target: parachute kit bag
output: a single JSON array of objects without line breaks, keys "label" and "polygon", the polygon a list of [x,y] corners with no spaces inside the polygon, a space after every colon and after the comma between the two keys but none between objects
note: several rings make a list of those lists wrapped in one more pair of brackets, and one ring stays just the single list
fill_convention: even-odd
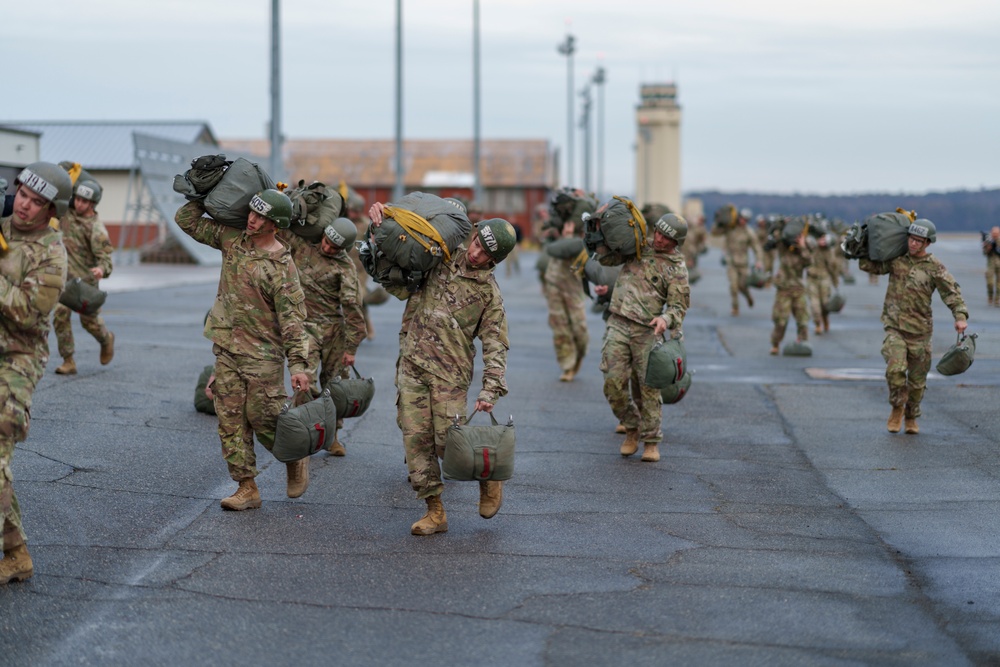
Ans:
[{"label": "parachute kit bag", "polygon": [[245,230],[250,212],[249,203],[253,196],[262,190],[275,188],[275,183],[267,173],[258,165],[243,158],[237,158],[225,170],[222,177],[206,196],[204,200],[205,209],[213,219],[222,224]]},{"label": "parachute kit bag", "polygon": [[311,400],[308,392],[301,391],[295,394],[294,398],[285,403],[278,417],[272,453],[279,462],[292,462],[307,457],[331,445],[336,435],[337,412],[329,391],[324,391],[318,399]]},{"label": "parachute kit bag", "polygon": [[364,414],[372,402],[375,391],[374,378],[365,379],[359,373],[353,364],[351,368],[355,376],[354,380],[335,377],[328,382],[325,389],[332,398],[338,418],[347,418],[358,417]]},{"label": "parachute kit bag", "polygon": [[910,218],[910,214],[898,208],[896,212],[881,213],[867,218],[863,223],[867,229],[868,245],[868,258],[874,261],[886,261],[894,259],[907,253],[909,227],[915,217],[915,213]]},{"label": "parachute kit bag", "polygon": [[510,479],[513,473],[516,436],[512,416],[505,425],[500,425],[494,415],[490,412],[491,426],[470,426],[469,423],[475,413],[462,420],[457,414],[447,431],[445,438],[445,449],[442,467],[445,479],[464,481],[504,481]]},{"label": "parachute kit bag", "polygon": [[286,192],[293,203],[293,216],[289,230],[311,243],[319,243],[322,238],[325,226],[339,217],[346,217],[346,205],[337,188],[327,186],[318,180],[306,186],[304,180],[300,180],[296,188]]},{"label": "parachute kit bag", "polygon": [[[770,277],[768,273],[762,269],[753,268],[748,274],[747,279],[747,285],[750,287],[760,289],[765,287]],[[689,278],[689,284],[690,282],[690,276]]]},{"label": "parachute kit bag", "polygon": [[935,367],[937,372],[945,376],[957,375],[965,372],[973,363],[975,354],[977,333],[967,335],[958,333],[956,343],[949,348]]},{"label": "parachute kit bag", "polygon": [[212,415],[216,415],[214,400],[210,398],[204,393],[214,372],[214,365],[206,365],[199,377],[196,387],[194,397],[194,406],[196,411]]},{"label": "parachute kit bag", "polygon": [[783,348],[782,353],[784,356],[807,357],[811,357],[813,352],[810,345],[806,342],[795,341],[787,344]]},{"label": "parachute kit bag", "polygon": [[554,240],[546,244],[544,248],[545,253],[554,258],[565,260],[571,260],[576,258],[585,250],[584,239],[577,237],[568,237]]},{"label": "parachute kit bag", "polygon": [[631,257],[641,253],[647,238],[647,223],[641,212],[637,209],[632,201],[624,197],[614,196],[599,207],[595,213],[585,220],[585,239],[589,250],[594,253],[602,245],[613,253],[617,253],[623,257]]},{"label": "parachute kit bag", "polygon": [[674,404],[680,401],[687,393],[692,383],[693,375],[691,371],[688,371],[676,382],[660,389],[661,401],[664,404]]},{"label": "parachute kit bag", "polygon": [[108,297],[106,292],[84,281],[80,278],[74,278],[67,281],[65,288],[59,298],[60,303],[74,311],[84,315],[91,316],[97,313]]},{"label": "parachute kit bag", "polygon": [[828,313],[836,313],[841,311],[846,303],[846,298],[837,291],[832,294],[824,307]]},{"label": "parachute kit bag", "polygon": [[686,352],[682,340],[678,338],[664,341],[658,341],[649,352],[644,383],[649,387],[661,389],[675,383],[685,375],[686,369]]},{"label": "parachute kit bag", "polygon": [[717,209],[714,214],[714,228],[721,230],[726,230],[735,227],[738,215],[739,214],[734,204],[725,204]]}]

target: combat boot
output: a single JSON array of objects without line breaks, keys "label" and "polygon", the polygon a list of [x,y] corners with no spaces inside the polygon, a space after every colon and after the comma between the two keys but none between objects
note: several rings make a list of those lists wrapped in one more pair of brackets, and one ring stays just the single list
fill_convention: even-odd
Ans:
[{"label": "combat boot", "polygon": [[902,425],[904,414],[904,406],[893,406],[892,410],[887,422],[887,428],[890,433],[898,433],[900,430]]},{"label": "combat boot", "polygon": [[617,426],[615,428],[615,433],[618,434],[625,434],[626,432],[626,427],[620,421]]},{"label": "combat boot", "polygon": [[286,470],[287,478],[286,493],[289,498],[297,498],[303,495],[308,487],[309,481],[309,458],[305,457],[296,461],[286,463]]},{"label": "combat boot", "polygon": [[73,357],[72,355],[65,358],[62,365],[55,369],[55,374],[68,375],[77,374],[77,368]]},{"label": "combat boot", "polygon": [[335,435],[335,439],[334,440],[327,449],[328,453],[332,456],[342,457],[346,455],[346,449],[343,443],[339,442],[339,437]]},{"label": "combat boot", "polygon": [[815,326],[815,334],[818,336],[823,335],[824,332],[821,323],[817,322]]},{"label": "combat boot", "polygon": [[644,443],[644,450],[640,460],[646,462],[656,462],[660,460],[660,455],[658,449],[658,444],[654,443]]},{"label": "combat boot", "polygon": [[223,509],[237,511],[260,508],[261,504],[261,500],[258,488],[253,478],[248,478],[240,480],[238,489],[234,494],[221,500],[220,504]]},{"label": "combat boot", "polygon": [[634,454],[638,448],[638,429],[634,430],[626,430],[626,437],[620,448],[620,454],[624,457],[628,457]]},{"label": "combat boot", "polygon": [[771,347],[770,351],[770,355],[775,356],[779,354],[779,346],[775,345]]},{"label": "combat boot", "polygon": [[485,519],[489,519],[496,515],[502,505],[503,493],[502,489],[503,481],[479,481],[480,492],[479,509],[480,516]]},{"label": "combat boot", "polygon": [[33,565],[32,560],[25,544],[21,544],[4,551],[2,560],[0,560],[0,585],[5,585],[13,581],[23,581],[33,576]]},{"label": "combat boot", "polygon": [[825,332],[829,332],[830,328],[829,321],[829,316],[826,312],[822,316],[823,327]]},{"label": "combat boot", "polygon": [[110,363],[114,356],[114,341],[115,337],[113,333],[109,332],[107,336],[101,344],[100,351],[100,362],[102,365],[106,365]]},{"label": "combat boot", "polygon": [[919,434],[919,427],[916,418],[905,418],[905,433],[910,434]]},{"label": "combat boot", "polygon": [[426,498],[427,510],[424,516],[418,521],[411,526],[411,535],[429,535],[441,532],[446,532],[448,528],[446,515],[440,495],[437,495]]},{"label": "combat boot", "polygon": [[559,379],[560,382],[570,382],[574,380],[575,374],[574,370],[570,369],[568,370],[564,370]]}]

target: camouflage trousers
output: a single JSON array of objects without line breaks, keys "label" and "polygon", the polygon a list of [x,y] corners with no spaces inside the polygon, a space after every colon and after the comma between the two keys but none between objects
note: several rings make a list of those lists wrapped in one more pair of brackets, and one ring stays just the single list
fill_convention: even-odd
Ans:
[{"label": "camouflage trousers", "polygon": [[772,310],[772,319],[774,326],[771,336],[772,346],[777,347],[784,337],[790,314],[794,316],[797,327],[797,339],[801,341],[808,341],[808,329],[809,315],[807,308],[804,286],[796,286],[792,288],[778,288]]},{"label": "camouflage trousers", "polygon": [[602,351],[600,368],[604,374],[604,394],[615,416],[629,431],[638,430],[640,441],[655,445],[662,441],[660,390],[646,386],[644,382],[648,357],[650,351],[658,339],[651,328],[612,313],[608,320]]},{"label": "camouflage trousers", "polygon": [[284,383],[284,362],[266,361],[232,354],[217,345],[213,345],[213,352],[216,356],[215,370],[214,403],[219,422],[218,432],[220,437],[223,457],[227,463],[230,476],[235,482],[257,476],[254,436],[269,452],[273,446],[277,418],[287,398]]},{"label": "camouflage trousers", "polygon": [[773,275],[777,254],[777,248],[771,248],[773,249],[763,251],[762,258],[763,269],[767,274],[769,276]]},{"label": "camouflage trousers", "polygon": [[455,387],[453,382],[446,382],[402,358],[398,364],[396,379],[397,393],[397,424],[402,431],[405,456],[408,469],[408,478],[412,488],[417,492],[417,498],[422,499],[441,494],[443,487],[439,458],[443,457],[446,430],[457,415],[466,416],[468,387]]},{"label": "camouflage trousers", "polygon": [[926,380],[932,359],[931,334],[911,334],[888,328],[880,351],[887,365],[886,376],[889,392],[889,402],[893,407],[905,406],[905,418],[915,419],[921,415],[920,404],[926,388]]},{"label": "camouflage trousers", "polygon": [[1000,255],[994,253],[989,255],[987,259],[986,280],[988,299],[990,304],[1000,304]]},{"label": "camouflage trousers", "polygon": [[821,278],[810,278],[807,280],[808,298],[813,322],[820,326],[823,322],[823,316],[828,314],[826,307],[831,296],[832,288],[832,281],[827,277]]},{"label": "camouflage trousers", "polygon": [[309,339],[306,372],[310,378],[318,379],[320,391],[334,376],[346,379],[350,377],[349,370],[343,363],[343,356],[346,351],[346,343],[343,339],[341,328],[343,324],[341,320],[340,325],[307,323],[305,329]]},{"label": "camouflage trousers", "polygon": [[548,323],[552,331],[556,357],[562,371],[574,370],[585,355],[589,342],[589,334],[586,319],[586,298],[579,280],[573,284],[553,283],[547,280],[544,283],[544,292],[548,306]]},{"label": "camouflage trousers", "polygon": [[[54,309],[53,325],[56,335],[59,355],[64,359],[74,355],[75,351],[75,346],[72,328],[72,317],[75,312],[58,302]],[[107,339],[109,332],[99,312],[91,316],[80,314],[80,322],[84,329],[94,337],[101,344]]]},{"label": "camouflage trousers", "polygon": [[30,424],[30,414],[23,401],[14,392],[21,393],[27,388],[29,397],[34,388],[35,380],[18,371],[15,365],[6,361],[0,365],[0,405],[5,406],[0,418],[0,549],[10,549],[25,543],[27,539],[22,526],[21,513],[13,484],[11,465],[16,443],[26,440]]},{"label": "camouflage trousers", "polygon": [[749,268],[747,264],[737,265],[730,261],[727,264],[727,275],[729,282],[731,301],[731,306],[733,310],[738,310],[739,307],[738,294],[742,293],[749,303],[752,299],[749,291],[748,284]]}]

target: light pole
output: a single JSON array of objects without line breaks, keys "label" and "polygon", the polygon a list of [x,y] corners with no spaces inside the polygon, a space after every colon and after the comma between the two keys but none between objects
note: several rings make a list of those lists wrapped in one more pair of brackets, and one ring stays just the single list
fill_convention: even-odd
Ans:
[{"label": "light pole", "polygon": [[583,176],[584,190],[591,193],[591,130],[591,112],[590,114],[592,104],[590,90],[590,84],[579,93],[583,100],[582,111],[580,126],[583,132],[583,146],[584,150],[583,171]]},{"label": "light pole", "polygon": [[573,79],[573,54],[575,50],[575,38],[569,33],[564,41],[557,46],[558,53],[567,56],[567,76],[568,80],[567,89],[567,158],[566,162],[568,179],[566,184],[572,187],[575,179],[573,168],[574,159],[573,146],[574,125],[573,120],[573,94],[574,90]]},{"label": "light pole", "polygon": [[473,168],[474,178],[473,201],[483,206],[481,170],[480,164],[481,160],[481,135],[480,120],[481,116],[480,105],[480,54],[479,31],[480,27],[479,12],[479,0],[474,0],[473,7],[473,97],[474,133]]},{"label": "light pole", "polygon": [[270,149],[270,176],[276,181],[284,178],[283,152],[281,130],[281,103],[280,99],[281,91],[280,68],[280,31],[279,0],[272,0],[271,7],[271,83],[270,87],[271,99],[271,120],[269,129]]},{"label": "light pole", "polygon": [[604,85],[606,81],[606,72],[604,68],[599,66],[592,77],[592,82],[597,88],[597,173],[596,190],[599,200],[603,200],[604,178],[604,138],[603,134],[604,128]]},{"label": "light pole", "polygon": [[395,113],[395,150],[396,154],[395,177],[393,196],[394,201],[401,199],[404,193],[404,163],[402,129],[403,98],[402,87],[402,0],[396,0],[396,66],[395,89],[396,106]]}]

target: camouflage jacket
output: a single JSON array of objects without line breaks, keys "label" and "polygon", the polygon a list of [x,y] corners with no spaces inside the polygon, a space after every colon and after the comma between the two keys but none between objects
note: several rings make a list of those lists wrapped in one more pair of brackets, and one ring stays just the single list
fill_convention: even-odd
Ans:
[{"label": "camouflage jacket", "polygon": [[650,246],[640,259],[632,258],[625,262],[616,280],[609,308],[610,312],[642,325],[647,325],[655,317],[662,315],[668,324],[668,329],[676,334],[680,331],[686,312],[690,305],[690,291],[687,268],[681,252],[668,253],[654,252]]},{"label": "camouflage jacket", "polygon": [[342,250],[332,257],[321,253],[319,244],[313,244],[289,231],[278,233],[278,238],[290,248],[299,276],[300,283],[305,297],[306,321],[331,335],[343,335],[347,353],[354,355],[367,332],[361,304],[360,286],[355,266],[346,250]]},{"label": "camouflage jacket", "polygon": [[581,278],[573,269],[573,265],[576,259],[562,259],[550,257],[547,263],[543,279],[545,286],[551,289],[555,289],[560,291],[569,290],[578,291],[582,293],[583,287]]},{"label": "camouflage jacket", "polygon": [[99,282],[89,270],[98,267],[103,269],[105,279],[111,275],[113,247],[106,229],[97,214],[86,218],[78,215],[70,208],[60,221],[60,227],[67,256],[68,270],[68,278],[81,278],[86,282],[95,285]]},{"label": "camouflage jacket", "polygon": [[778,255],[779,266],[775,274],[774,283],[777,290],[804,289],[803,274],[813,262],[812,254],[808,249],[795,246],[791,248],[784,244],[779,244]]},{"label": "camouflage jacket", "polygon": [[0,366],[4,374],[1,380],[9,385],[12,396],[27,408],[31,403],[31,396],[48,360],[48,339],[51,315],[66,281],[67,262],[60,232],[47,227],[28,233],[15,229],[8,217],[0,220],[0,230],[9,247],[0,257]]},{"label": "camouflage jacket", "polygon": [[861,259],[858,266],[861,270],[874,274],[889,274],[889,282],[885,298],[881,320],[884,327],[907,333],[931,335],[933,328],[931,296],[936,288],[942,300],[951,311],[956,321],[968,320],[969,312],[961,295],[959,285],[939,260],[929,253],[918,259],[907,254],[892,260],[877,263],[868,259]]},{"label": "camouflage jacket", "polygon": [[837,269],[835,265],[835,260],[832,247],[821,247],[817,245],[815,249],[811,249],[812,262],[807,269],[807,276],[810,281],[818,281],[831,280],[835,286],[837,283]]},{"label": "camouflage jacket", "polygon": [[734,266],[744,267],[749,265],[749,249],[753,250],[756,261],[760,261],[762,254],[762,248],[755,232],[745,225],[738,225],[725,231],[724,242],[727,260]]},{"label": "camouflage jacket", "polygon": [[175,219],[180,228],[197,241],[221,250],[223,260],[217,296],[206,322],[205,336],[230,353],[261,360],[282,362],[287,356],[290,374],[306,372],[307,340],[304,329],[306,311],[297,269],[287,246],[272,252],[258,250],[249,236],[242,230],[222,225],[203,215],[205,209],[201,201],[192,201],[178,209]]},{"label": "camouflage jacket", "polygon": [[493,403],[507,392],[505,376],[509,338],[505,311],[499,287],[493,274],[494,264],[476,268],[468,264],[464,246],[460,246],[452,261],[435,267],[428,276],[425,287],[409,297],[404,311],[400,342],[400,355],[418,367],[457,387],[470,387],[476,348],[473,340],[478,337],[483,344],[483,385],[477,399]]}]

